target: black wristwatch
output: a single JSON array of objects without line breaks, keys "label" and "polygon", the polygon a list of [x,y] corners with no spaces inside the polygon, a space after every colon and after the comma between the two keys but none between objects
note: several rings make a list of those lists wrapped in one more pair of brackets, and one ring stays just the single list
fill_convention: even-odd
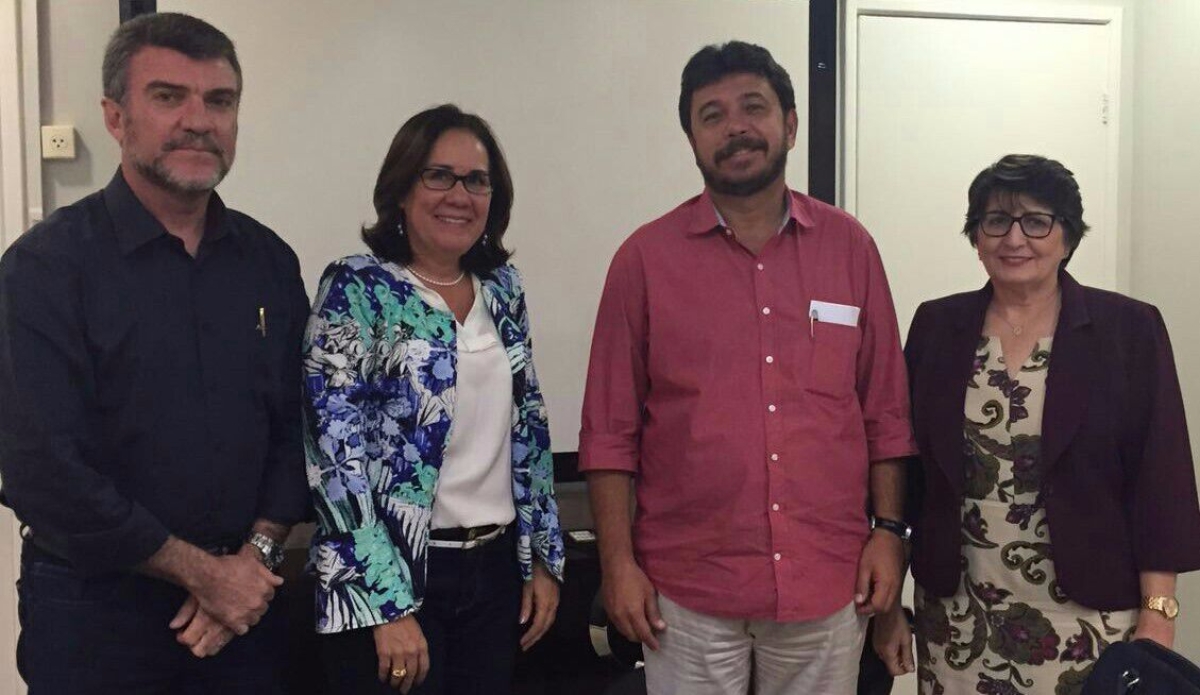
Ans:
[{"label": "black wristwatch", "polygon": [[901,521],[894,520],[873,516],[870,517],[870,528],[873,530],[878,528],[886,530],[897,535],[904,541],[911,541],[913,531],[911,526]]}]

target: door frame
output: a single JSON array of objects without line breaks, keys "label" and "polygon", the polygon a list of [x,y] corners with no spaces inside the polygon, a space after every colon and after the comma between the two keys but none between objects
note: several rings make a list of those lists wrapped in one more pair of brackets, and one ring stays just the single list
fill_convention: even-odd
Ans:
[{"label": "door frame", "polygon": [[1110,55],[1117,57],[1107,65],[1107,140],[1108,150],[1104,184],[1107,204],[1101,212],[1111,228],[1103,241],[1109,282],[1120,292],[1128,293],[1130,286],[1132,245],[1128,227],[1128,196],[1124,196],[1121,175],[1123,162],[1127,172],[1133,161],[1122,155],[1121,146],[1123,122],[1121,117],[1124,102],[1122,72],[1129,58],[1124,49],[1123,9],[1115,6],[1083,5],[1052,5],[1024,0],[845,0],[843,19],[844,53],[842,63],[842,114],[839,201],[841,206],[853,215],[857,207],[856,175],[858,160],[857,125],[858,19],[865,16],[971,19],[1100,25],[1108,27]]},{"label": "door frame", "polygon": [[[40,142],[40,92],[38,80],[37,0],[0,0],[0,253],[14,242],[30,224],[42,217]],[[21,541],[18,533],[19,525],[10,510],[0,508],[0,691],[21,695],[27,691],[16,667],[16,646],[19,629],[17,610],[16,581],[19,575]]]}]

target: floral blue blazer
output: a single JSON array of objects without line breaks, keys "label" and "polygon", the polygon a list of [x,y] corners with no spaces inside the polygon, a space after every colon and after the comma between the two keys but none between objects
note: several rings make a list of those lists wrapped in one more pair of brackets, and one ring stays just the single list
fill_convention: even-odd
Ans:
[{"label": "floral blue blazer", "polygon": [[[316,576],[317,631],[331,633],[382,624],[419,610],[425,593],[426,553],[435,489],[454,415],[457,354],[455,317],[427,305],[394,265],[365,254],[337,260],[325,270],[304,339],[305,435],[308,481],[315,501],[317,528],[310,552],[310,565]],[[513,373],[512,468],[519,564],[526,581],[532,576],[532,561],[539,560],[561,581],[564,562],[563,542],[552,484],[553,471],[546,410],[534,370],[524,292],[518,272],[507,264],[481,279],[482,295],[505,347]]]}]

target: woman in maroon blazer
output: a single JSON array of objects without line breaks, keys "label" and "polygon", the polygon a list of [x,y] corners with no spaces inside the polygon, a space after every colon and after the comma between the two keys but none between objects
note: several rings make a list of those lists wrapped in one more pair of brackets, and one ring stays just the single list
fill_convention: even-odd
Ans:
[{"label": "woman in maroon blazer", "polygon": [[[969,188],[965,233],[991,279],[983,289],[923,303],[914,317],[905,349],[911,384],[914,428],[921,454],[911,473],[915,480],[912,570],[917,583],[915,626],[921,693],[1076,693],[1101,651],[1113,641],[1145,637],[1171,647],[1174,636],[1176,574],[1200,568],[1200,512],[1180,390],[1165,324],[1157,308],[1112,292],[1081,286],[1064,269],[1087,229],[1079,189],[1070,171],[1054,160],[1028,155],[1008,155],[979,174]],[[912,669],[907,625],[898,610],[879,619],[876,647],[895,675]]]}]

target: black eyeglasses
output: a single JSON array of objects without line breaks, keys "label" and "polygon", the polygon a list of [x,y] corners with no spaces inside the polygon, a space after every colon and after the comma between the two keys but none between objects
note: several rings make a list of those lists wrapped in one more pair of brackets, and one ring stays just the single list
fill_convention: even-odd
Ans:
[{"label": "black eyeglasses", "polygon": [[994,237],[1002,237],[1007,235],[1014,221],[1018,223],[1024,235],[1030,238],[1046,238],[1051,232],[1055,222],[1059,217],[1049,213],[1029,213],[1019,216],[1015,216],[999,211],[992,211],[984,214],[978,222],[980,230],[987,236]]},{"label": "black eyeglasses", "polygon": [[443,191],[451,190],[460,180],[466,192],[477,195],[489,195],[493,190],[489,174],[483,171],[475,170],[461,176],[448,169],[430,167],[422,170],[420,174],[420,178],[424,186],[430,190]]}]

